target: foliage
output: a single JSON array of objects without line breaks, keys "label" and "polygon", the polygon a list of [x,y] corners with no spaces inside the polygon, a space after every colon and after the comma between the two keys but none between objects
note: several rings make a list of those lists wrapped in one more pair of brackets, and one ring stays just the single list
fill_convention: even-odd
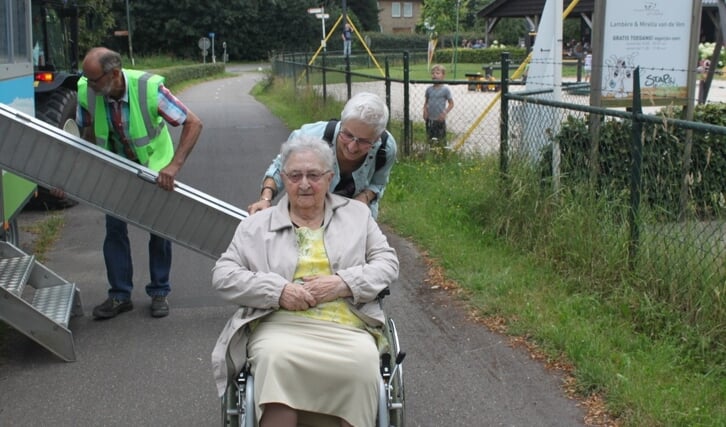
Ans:
[{"label": "foliage", "polygon": [[320,34],[319,20],[307,13],[307,9],[317,5],[308,0],[295,0],[277,1],[267,0],[249,1],[237,0],[227,1],[217,0],[205,2],[168,0],[160,0],[152,2],[135,2],[132,9],[134,33],[134,49],[145,54],[172,53],[176,56],[186,58],[199,58],[201,54],[197,41],[211,32],[215,32],[215,54],[221,54],[222,43],[226,42],[229,57],[233,60],[256,60],[266,58],[271,51],[304,50],[319,44]]},{"label": "foliage", "polygon": [[[683,175],[683,157],[687,139],[686,130],[681,127],[674,128],[663,124],[645,123],[643,127],[643,158],[642,187],[643,201],[651,206],[658,206],[662,221],[678,219],[686,210],[700,219],[723,218],[726,201],[726,182],[722,179],[726,173],[726,135],[703,132],[693,132],[690,170],[687,176]],[[629,188],[632,138],[632,125],[631,121],[609,120],[601,124],[600,139],[608,142],[598,144],[597,163],[591,162],[592,140],[587,122],[589,118],[580,119],[570,116],[563,123],[557,137],[562,153],[562,173],[568,183],[586,182],[592,175],[597,177],[596,185],[599,191],[619,192]],[[697,106],[694,120],[717,125],[725,125],[726,106],[718,103]],[[682,206],[679,196],[684,181],[691,201],[687,206]],[[676,118],[681,114],[680,110],[673,111],[666,109],[659,114]],[[548,170],[548,155],[542,165],[544,171]]]},{"label": "foliage", "polygon": [[[713,55],[716,46],[715,43],[700,43],[698,49],[699,55],[699,59],[708,59],[710,60]],[[726,50],[722,48],[720,52],[719,58],[719,62],[718,66],[723,67],[726,62]]]},{"label": "foliage", "polygon": [[[502,53],[509,52],[512,65],[521,63],[526,58],[527,54],[526,50],[522,48],[496,48],[495,47],[482,49],[462,48],[457,49],[456,53],[457,57],[457,61],[464,63],[487,64],[494,64],[498,67],[501,63]],[[438,49],[435,54],[436,62],[451,63],[454,49]]]},{"label": "foliage", "polygon": [[[354,23],[359,31],[375,31],[379,28],[377,0],[347,0],[348,14],[353,15],[359,20],[358,24],[354,19]],[[340,3],[335,2],[336,5]]]},{"label": "foliage", "polygon": [[212,76],[218,76],[224,73],[225,67],[223,63],[217,63],[215,64],[207,64],[183,65],[158,69],[148,69],[148,71],[162,75],[165,77],[165,85],[170,86],[174,86],[186,81],[192,80],[203,79]]},{"label": "foliage", "polygon": [[[215,34],[215,55],[221,58],[223,51],[222,43],[226,43],[228,56],[232,60],[258,60],[267,58],[271,52],[292,51],[306,51],[317,48],[322,37],[320,20],[306,12],[308,8],[322,6],[311,0],[255,0],[251,1],[235,0],[230,1],[216,0],[205,2],[186,0],[160,0],[152,2],[130,2],[129,9],[134,54],[147,55],[171,54],[176,57],[201,60],[201,52],[197,44],[200,38]],[[101,0],[85,0],[86,12],[82,34],[82,52],[95,45],[102,44],[121,52],[129,52],[128,38],[110,36],[113,29],[127,29],[126,8],[123,2],[105,2]],[[359,31],[374,30],[378,28],[377,6],[375,0],[353,0],[348,2],[348,13]],[[322,3],[330,17],[325,23],[328,34],[342,12],[339,2]],[[340,37],[330,34],[330,42],[334,43]]]},{"label": "foliage", "polygon": [[79,39],[78,43],[79,49],[79,54],[82,58],[87,51],[96,46],[103,44],[108,34],[112,33],[116,21],[109,2],[102,0],[81,0],[77,2],[79,7]]},{"label": "foliage", "polygon": [[421,20],[429,28],[438,33],[452,33],[460,29],[461,17],[467,14],[469,1],[467,0],[458,0],[454,1],[448,0],[428,0],[423,3]]},{"label": "foliage", "polygon": [[[370,43],[369,48],[375,52],[394,51],[402,52],[403,51],[426,50],[428,45],[428,38],[422,34],[386,34],[378,32],[369,32],[364,35],[370,39]],[[357,39],[352,46],[359,46]]]},{"label": "foliage", "polygon": [[64,216],[57,213],[52,213],[45,216],[43,219],[28,226],[24,226],[23,230],[35,236],[33,239],[33,245],[30,251],[40,261],[46,261],[48,252],[53,246],[58,239],[65,224]]}]

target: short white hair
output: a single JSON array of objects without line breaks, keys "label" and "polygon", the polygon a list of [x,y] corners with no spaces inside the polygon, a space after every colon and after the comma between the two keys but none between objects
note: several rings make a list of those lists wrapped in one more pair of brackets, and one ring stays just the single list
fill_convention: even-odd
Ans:
[{"label": "short white hair", "polygon": [[307,135],[299,135],[282,144],[281,151],[281,163],[284,170],[290,157],[294,154],[305,152],[312,152],[323,164],[326,170],[333,170],[334,166],[334,154],[329,144],[318,137]]}]

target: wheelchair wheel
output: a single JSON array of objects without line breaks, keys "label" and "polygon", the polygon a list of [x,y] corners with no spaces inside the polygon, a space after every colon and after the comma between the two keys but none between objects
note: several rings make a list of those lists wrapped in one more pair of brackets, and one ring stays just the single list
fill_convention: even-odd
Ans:
[{"label": "wheelchair wheel", "polygon": [[402,362],[405,354],[401,349],[394,320],[390,318],[388,320],[388,337],[394,359],[397,363],[394,369],[390,384],[391,390],[388,404],[389,410],[390,427],[405,427],[405,399],[403,373],[403,366]]},{"label": "wheelchair wheel", "polygon": [[244,418],[240,416],[239,411],[236,386],[234,384],[230,384],[227,389],[227,392],[221,397],[221,411],[222,427],[244,427]]},{"label": "wheelchair wheel", "polygon": [[227,390],[221,399],[221,411],[222,427],[255,427],[255,415],[254,411],[253,394],[254,381],[252,376],[248,374],[245,368],[233,382],[228,385]]}]

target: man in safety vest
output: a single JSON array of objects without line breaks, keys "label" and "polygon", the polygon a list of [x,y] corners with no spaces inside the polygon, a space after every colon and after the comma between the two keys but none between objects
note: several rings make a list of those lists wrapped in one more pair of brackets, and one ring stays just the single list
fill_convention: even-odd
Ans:
[{"label": "man in safety vest", "polygon": [[[167,191],[173,191],[175,178],[199,138],[203,125],[200,119],[172,94],[163,84],[164,77],[134,70],[123,69],[120,54],[102,47],[90,49],[83,61],[83,76],[78,82],[78,109],[76,119],[84,139],[158,172],[157,185]],[[94,318],[107,319],[134,308],[131,299],[133,271],[131,253],[126,223],[114,217],[106,215],[106,234],[103,246],[104,258],[110,287],[107,300],[93,309]],[[149,244],[149,261],[150,281],[145,290],[151,298],[151,315],[156,318],[169,315],[167,296],[170,292],[171,242],[151,233]],[[175,126],[182,125],[181,135],[176,152],[167,125]]]}]

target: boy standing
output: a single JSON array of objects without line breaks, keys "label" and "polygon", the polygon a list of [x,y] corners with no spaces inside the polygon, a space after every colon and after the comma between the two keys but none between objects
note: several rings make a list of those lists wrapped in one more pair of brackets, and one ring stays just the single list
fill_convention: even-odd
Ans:
[{"label": "boy standing", "polygon": [[445,68],[441,65],[437,64],[432,67],[431,72],[432,78],[436,83],[426,89],[425,96],[425,103],[423,109],[423,116],[426,128],[427,138],[431,144],[444,146],[446,142],[446,116],[454,108],[454,101],[450,90],[448,86],[439,82],[445,80]]},{"label": "boy standing", "polygon": [[341,35],[343,42],[343,55],[348,58],[351,54],[352,34],[352,28],[347,22],[344,27]]}]

